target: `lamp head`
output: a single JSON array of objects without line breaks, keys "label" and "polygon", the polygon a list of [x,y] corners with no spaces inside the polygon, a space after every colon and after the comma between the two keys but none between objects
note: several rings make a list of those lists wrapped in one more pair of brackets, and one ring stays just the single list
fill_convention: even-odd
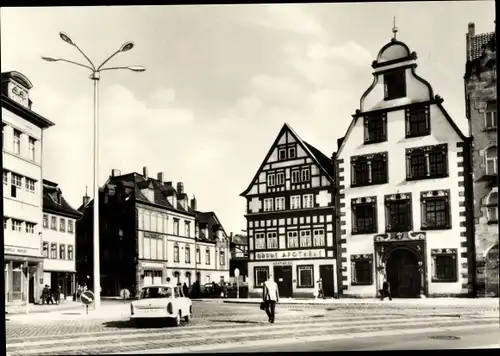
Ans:
[{"label": "lamp head", "polygon": [[127,69],[137,72],[142,72],[146,71],[146,68],[142,66],[128,66]]},{"label": "lamp head", "polygon": [[129,41],[129,42],[124,43],[121,47],[120,46],[119,52],[123,52],[131,50],[134,46],[134,43]]},{"label": "lamp head", "polygon": [[65,32],[60,32],[59,34],[62,40],[71,45],[75,45],[75,44],[68,34],[64,33]]},{"label": "lamp head", "polygon": [[55,62],[59,60],[58,58],[50,57],[46,56],[42,56],[41,58],[46,61],[51,62]]}]

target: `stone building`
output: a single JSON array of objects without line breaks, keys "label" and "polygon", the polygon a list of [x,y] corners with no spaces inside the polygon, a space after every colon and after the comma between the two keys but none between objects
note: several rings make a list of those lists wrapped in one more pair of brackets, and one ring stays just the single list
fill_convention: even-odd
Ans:
[{"label": "stone building", "polygon": [[498,198],[498,162],[497,101],[496,38],[494,32],[480,34],[476,34],[474,24],[470,22],[466,36],[467,56],[466,63],[465,88],[466,115],[468,119],[470,133],[473,138],[473,152],[472,156],[474,204],[475,254],[476,258],[477,292],[479,296],[499,294],[499,277],[498,273],[499,263]]}]

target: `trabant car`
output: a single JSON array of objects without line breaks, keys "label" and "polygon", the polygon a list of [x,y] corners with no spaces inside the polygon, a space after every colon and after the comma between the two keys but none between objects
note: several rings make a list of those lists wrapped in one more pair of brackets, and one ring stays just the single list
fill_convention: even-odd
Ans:
[{"label": "trabant car", "polygon": [[183,295],[182,287],[176,286],[169,284],[160,284],[142,287],[138,301],[131,302],[131,321],[135,323],[142,321],[156,319],[165,319],[174,322],[174,326],[179,326],[183,317],[185,322],[189,322],[193,311],[191,300]]}]

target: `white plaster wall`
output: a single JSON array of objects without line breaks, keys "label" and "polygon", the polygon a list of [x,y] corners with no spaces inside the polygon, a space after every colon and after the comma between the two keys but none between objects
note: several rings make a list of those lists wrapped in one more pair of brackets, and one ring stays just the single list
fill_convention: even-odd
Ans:
[{"label": "white plaster wall", "polygon": [[[43,241],[49,243],[49,257],[50,255],[50,243],[57,243],[57,259],[44,258],[44,271],[58,271],[75,272],[76,268],[75,262],[76,250],[75,242],[76,242],[75,238],[76,220],[67,217],[63,217],[66,221],[66,232],[59,231],[59,220],[61,216],[47,213],[49,220],[49,228],[43,228]],[[66,260],[60,260],[59,258],[59,244],[66,244]],[[51,216],[57,216],[57,230],[50,229]],[[68,245],[73,245],[73,260],[68,260]],[[67,232],[68,221],[73,221],[73,233]]]}]

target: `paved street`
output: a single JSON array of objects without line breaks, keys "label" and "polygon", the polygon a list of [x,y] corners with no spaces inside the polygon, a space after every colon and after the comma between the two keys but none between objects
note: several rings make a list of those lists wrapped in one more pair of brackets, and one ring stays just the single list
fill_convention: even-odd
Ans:
[{"label": "paved street", "polygon": [[[479,311],[465,311],[461,308],[418,309],[388,308],[389,304],[375,304],[370,308],[358,308],[354,305],[336,308],[323,305],[279,305],[275,324],[269,324],[265,315],[256,305],[223,303],[216,301],[194,301],[194,316],[191,322],[178,328],[161,325],[151,325],[145,328],[135,328],[128,321],[129,304],[105,301],[101,310],[84,315],[84,309],[46,313],[28,317],[21,315],[9,317],[6,324],[7,352],[12,355],[100,354],[104,353],[197,352],[211,352],[307,351],[412,348],[419,349],[424,348],[483,347],[498,343],[498,312],[485,314]],[[458,340],[434,340],[428,336],[458,336]]]}]

